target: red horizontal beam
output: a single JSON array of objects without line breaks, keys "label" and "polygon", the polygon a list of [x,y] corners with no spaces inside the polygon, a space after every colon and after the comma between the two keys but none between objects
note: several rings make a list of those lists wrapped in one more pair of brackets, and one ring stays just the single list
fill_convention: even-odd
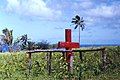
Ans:
[{"label": "red horizontal beam", "polygon": [[59,42],[58,44],[58,48],[79,48],[79,46],[80,48],[79,43],[75,42]]}]

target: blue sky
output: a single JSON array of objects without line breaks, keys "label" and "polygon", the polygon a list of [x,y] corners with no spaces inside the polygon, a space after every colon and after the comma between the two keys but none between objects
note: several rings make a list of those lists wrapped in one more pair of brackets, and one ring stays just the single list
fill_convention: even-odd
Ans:
[{"label": "blue sky", "polygon": [[36,41],[46,40],[51,43],[56,43],[59,41],[64,41],[64,30],[65,28],[69,28],[73,30],[72,31],[73,35],[72,34],[73,41],[77,42],[78,40],[78,29],[74,30],[74,25],[71,25],[71,19],[77,14],[83,17],[84,17],[85,23],[85,27],[84,31],[81,31],[81,44],[120,44],[120,0],[0,0],[0,34],[2,34],[1,30],[5,28],[12,29],[13,29],[13,35],[15,40],[18,36],[20,36],[24,34],[28,34],[28,36],[31,40]]}]

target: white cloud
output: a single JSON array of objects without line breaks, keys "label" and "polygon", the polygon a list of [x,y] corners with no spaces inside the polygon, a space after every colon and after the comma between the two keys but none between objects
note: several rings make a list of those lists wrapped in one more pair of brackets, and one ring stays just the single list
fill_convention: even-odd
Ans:
[{"label": "white cloud", "polygon": [[101,17],[110,18],[115,16],[118,15],[119,10],[120,12],[120,7],[118,7],[115,5],[109,5],[111,6],[103,5],[99,5],[101,6],[97,6],[96,8],[91,9],[85,12],[87,13],[85,14],[96,17]]},{"label": "white cloud", "polygon": [[85,10],[91,8],[93,5],[92,1],[88,0],[83,0],[85,1],[81,1],[72,3],[71,8],[75,10],[83,10],[84,9]]},{"label": "white cloud", "polygon": [[118,24],[116,25],[120,25],[120,23],[115,23],[118,22],[120,16],[119,12],[120,14],[120,5],[116,3],[112,4],[114,3],[109,4],[101,3],[97,5],[96,5],[93,7],[89,9],[83,10],[83,13],[87,22],[86,23],[87,26],[96,27],[96,26],[105,28],[109,28],[108,27],[112,29],[112,28],[117,29],[115,28],[116,26],[114,25]]},{"label": "white cloud", "polygon": [[60,10],[57,10],[49,8],[43,0],[7,0],[7,6],[5,8],[7,12],[13,12],[21,15],[32,16],[36,16],[46,18],[56,18],[60,16],[62,15],[60,14],[62,14]]},{"label": "white cloud", "polygon": [[79,6],[80,4],[82,8],[91,8],[93,4],[91,1],[84,1],[79,4]]},{"label": "white cloud", "polygon": [[7,5],[6,10],[9,11],[13,11],[17,9],[18,11],[18,9],[20,5],[21,4],[17,1],[19,0],[7,0]]},{"label": "white cloud", "polygon": [[87,27],[89,25],[90,26],[94,24],[95,24],[95,19],[91,17],[87,16],[86,18],[85,16],[85,20]]}]

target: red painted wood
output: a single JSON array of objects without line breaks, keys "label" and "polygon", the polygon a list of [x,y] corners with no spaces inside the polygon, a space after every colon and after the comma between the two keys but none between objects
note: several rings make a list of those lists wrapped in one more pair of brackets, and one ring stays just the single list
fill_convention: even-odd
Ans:
[{"label": "red painted wood", "polygon": [[72,38],[71,37],[71,29],[65,29],[65,42],[71,42]]},{"label": "red painted wood", "polygon": [[[72,42],[71,31],[71,29],[65,29],[65,42],[59,42],[58,44],[58,48],[65,48],[67,50],[72,50],[72,48],[79,48],[80,47],[79,44],[80,43]],[[71,71],[72,73],[73,67],[73,53],[71,52],[66,52],[66,60],[68,64],[68,71]]]},{"label": "red painted wood", "polygon": [[68,49],[73,48],[79,48],[79,43],[73,42],[59,42],[58,44],[59,48],[70,48]]},{"label": "red painted wood", "polygon": [[[67,50],[71,50],[73,48],[79,48],[79,46],[80,48],[79,43],[75,42],[72,42],[71,31],[71,29],[65,29],[65,42],[59,42],[58,44],[58,48],[65,48]],[[72,52],[66,52],[67,54],[66,53],[66,58],[67,62],[70,62],[70,57],[73,55]]]}]

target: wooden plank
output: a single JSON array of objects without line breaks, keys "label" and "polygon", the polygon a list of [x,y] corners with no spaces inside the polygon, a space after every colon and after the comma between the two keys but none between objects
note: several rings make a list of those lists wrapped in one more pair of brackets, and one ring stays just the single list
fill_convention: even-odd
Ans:
[{"label": "wooden plank", "polygon": [[104,48],[94,48],[96,49],[92,48],[94,49],[89,49],[77,50],[72,50],[72,52],[86,52],[97,51],[101,51],[106,49]]},{"label": "wooden plank", "polygon": [[[106,68],[105,66],[106,66],[106,55],[104,51],[105,51],[105,48],[84,49],[82,50],[80,49],[80,50],[62,50],[61,49],[59,50],[58,48],[57,50],[30,50],[30,51],[26,51],[27,54],[29,55],[29,75],[31,73],[31,68],[32,68],[31,66],[32,66],[32,60],[31,60],[32,53],[40,53],[40,52],[47,52],[48,54],[47,54],[47,69],[48,69],[49,75],[51,73],[51,58],[52,58],[52,52],[59,52],[63,54],[63,56],[66,56],[64,55],[66,52],[79,52],[80,53],[79,56],[82,62],[83,59],[82,59],[82,52],[89,52],[89,51],[101,51],[102,52],[102,60],[103,60],[103,65]],[[49,54],[50,53],[50,54]],[[69,64],[68,65],[69,65]]]},{"label": "wooden plank", "polygon": [[26,53],[33,53],[46,52],[83,52],[96,51],[101,51],[106,49],[104,48],[94,48],[96,49],[92,48],[94,49],[86,49],[80,50],[82,49],[78,50],[60,50],[62,49],[58,50],[60,49],[54,50],[34,50],[26,51]]},{"label": "wooden plank", "polygon": [[46,52],[71,52],[71,50],[29,50],[31,51],[26,51],[26,53],[33,53]]}]

